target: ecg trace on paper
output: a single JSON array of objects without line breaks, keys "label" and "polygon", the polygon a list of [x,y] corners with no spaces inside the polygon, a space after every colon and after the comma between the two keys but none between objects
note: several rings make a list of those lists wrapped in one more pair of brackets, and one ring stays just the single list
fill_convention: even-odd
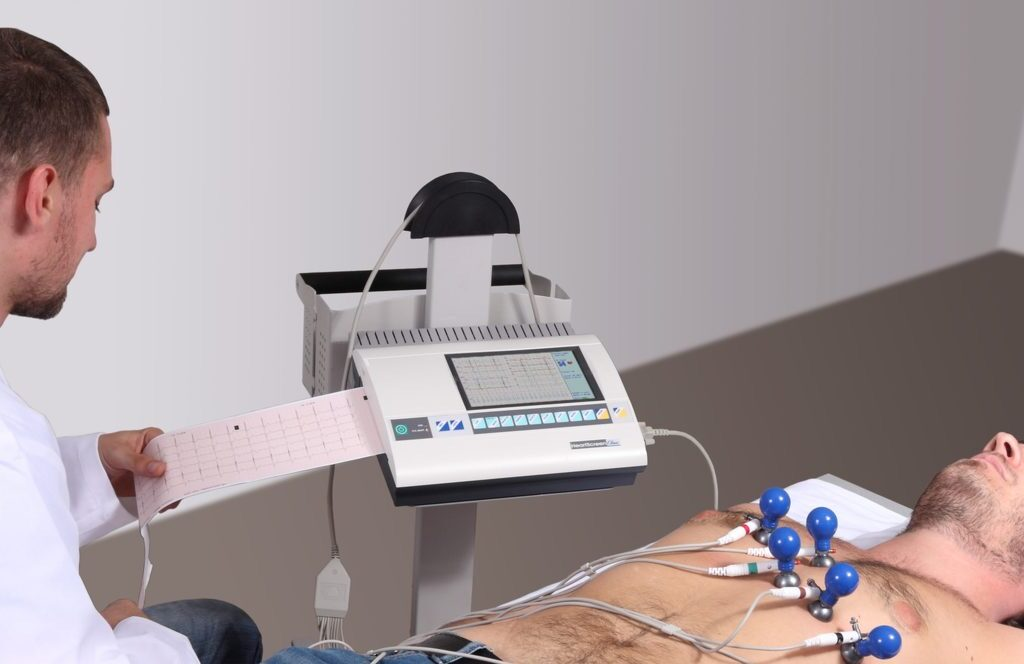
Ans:
[{"label": "ecg trace on paper", "polygon": [[158,436],[147,445],[146,453],[167,463],[167,470],[162,478],[136,478],[136,491],[140,525],[147,524],[160,509],[182,498],[222,486],[243,483],[356,459],[381,453],[383,449],[364,397],[364,389],[342,391]]}]

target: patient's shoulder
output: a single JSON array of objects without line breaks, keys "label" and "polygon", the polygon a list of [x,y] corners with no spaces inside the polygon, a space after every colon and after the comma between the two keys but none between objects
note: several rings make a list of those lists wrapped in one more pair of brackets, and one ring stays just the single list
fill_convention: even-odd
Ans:
[{"label": "patient's shoulder", "polygon": [[744,511],[741,506],[738,508],[730,508],[724,511],[714,510],[705,510],[697,513],[686,522],[689,524],[710,524],[735,526],[739,525],[748,519],[750,515],[756,514],[756,512]]},{"label": "patient's shoulder", "polygon": [[694,515],[678,527],[658,540],[660,545],[678,544],[685,542],[708,541],[719,537],[744,522],[747,516],[741,511],[730,510],[725,511],[713,510],[705,510]]},{"label": "patient's shoulder", "polygon": [[[760,508],[754,504],[747,503],[733,506],[723,511],[715,510],[705,510],[698,513],[688,520],[686,524],[704,524],[727,525],[731,527],[737,526],[752,518],[760,518]],[[799,531],[805,531],[804,525],[785,517],[780,520],[780,524],[795,528]]]},{"label": "patient's shoulder", "polygon": [[743,503],[730,507],[724,512],[730,514],[749,515],[758,516],[761,514],[759,505],[752,503]]}]

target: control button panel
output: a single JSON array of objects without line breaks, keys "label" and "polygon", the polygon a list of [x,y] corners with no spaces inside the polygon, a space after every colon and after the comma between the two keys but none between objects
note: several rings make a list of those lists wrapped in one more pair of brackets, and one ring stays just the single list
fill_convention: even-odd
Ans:
[{"label": "control button panel", "polygon": [[477,434],[503,432],[515,430],[524,431],[536,429],[559,428],[600,424],[609,424],[613,422],[608,406],[602,402],[583,408],[539,410],[508,410],[473,414],[470,420],[472,431]]},{"label": "control button panel", "polygon": [[552,408],[526,409],[512,409],[496,411],[439,415],[428,418],[407,418],[390,420],[395,441],[431,438],[446,438],[454,436],[514,431],[527,431],[541,429],[607,424],[632,420],[628,407],[620,402],[610,404],[602,403],[588,404],[584,408],[576,404]]},{"label": "control button panel", "polygon": [[403,440],[423,439],[432,437],[431,429],[429,420],[425,417],[411,418],[394,419],[390,421],[392,431],[396,441]]}]

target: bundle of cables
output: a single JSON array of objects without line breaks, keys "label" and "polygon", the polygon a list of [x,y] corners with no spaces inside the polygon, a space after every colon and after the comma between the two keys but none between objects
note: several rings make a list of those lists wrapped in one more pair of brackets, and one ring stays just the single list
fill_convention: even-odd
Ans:
[{"label": "bundle of cables", "polygon": [[[350,587],[350,578],[340,560],[340,551],[337,539],[334,509],[334,489],[335,467],[329,469],[327,496],[327,510],[330,539],[330,560],[317,577],[315,605],[320,642],[316,644],[344,643],[343,621],[348,611]],[[343,368],[341,389],[348,389],[360,317],[375,279],[387,257],[398,240],[422,207],[422,202],[408,214],[392,235],[371,271],[360,294],[352,319],[346,356]],[[535,324],[540,322],[539,310],[520,236],[514,235],[519,254]]]}]

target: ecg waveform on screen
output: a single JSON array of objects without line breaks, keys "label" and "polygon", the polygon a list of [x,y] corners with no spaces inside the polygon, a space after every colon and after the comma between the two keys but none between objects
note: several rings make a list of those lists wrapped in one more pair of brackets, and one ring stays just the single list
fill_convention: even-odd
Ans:
[{"label": "ecg waveform on screen", "polygon": [[536,353],[498,354],[457,357],[452,360],[469,403],[472,408],[511,404],[570,401],[574,398],[549,351]]}]

